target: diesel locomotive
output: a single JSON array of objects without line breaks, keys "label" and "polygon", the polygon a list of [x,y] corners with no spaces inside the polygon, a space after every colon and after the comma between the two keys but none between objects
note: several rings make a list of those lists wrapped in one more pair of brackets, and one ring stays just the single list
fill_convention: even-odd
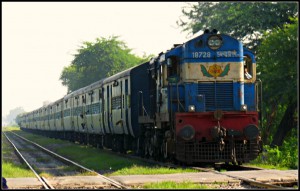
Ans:
[{"label": "diesel locomotive", "polygon": [[226,34],[220,34],[215,29],[211,31],[205,30],[203,34],[192,39],[182,44],[176,44],[170,50],[161,53],[149,61],[99,81],[75,91],[56,101],[31,112],[21,114],[17,118],[18,123],[22,130],[33,132],[51,137],[60,138],[101,147],[110,148],[115,151],[124,152],[130,150],[144,157],[149,157],[157,159],[170,159],[188,164],[203,163],[217,163],[221,162],[239,164],[255,159],[261,151],[260,125],[261,117],[261,81],[257,79],[255,55],[239,41]]}]

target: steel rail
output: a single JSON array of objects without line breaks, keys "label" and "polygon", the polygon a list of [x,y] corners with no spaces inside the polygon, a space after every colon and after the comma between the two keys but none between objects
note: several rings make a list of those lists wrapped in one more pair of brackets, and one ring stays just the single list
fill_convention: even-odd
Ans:
[{"label": "steel rail", "polygon": [[6,134],[6,133],[3,132],[3,133],[6,138],[14,148],[17,153],[19,156],[26,164],[32,171],[38,179],[42,184],[45,189],[50,189],[51,187],[49,188],[45,182],[43,180],[31,166],[23,156],[18,149],[11,140],[10,140]]},{"label": "steel rail", "polygon": [[79,168],[89,172],[94,173],[106,180],[110,182],[110,183],[118,188],[125,189],[129,189],[124,185],[114,180],[102,175],[95,171],[87,168],[75,162],[60,155],[52,151],[45,148],[40,145],[29,140],[15,133],[11,132],[12,133],[24,140],[43,150],[45,152],[46,152],[51,155],[57,158],[63,162],[71,164],[78,167]]},{"label": "steel rail", "polygon": [[[250,185],[255,186],[260,188],[275,189],[290,189],[288,188],[279,186],[271,184],[264,183],[241,177],[230,175],[224,174],[212,169],[197,167],[190,167],[191,168],[196,170],[200,170],[206,172],[212,172],[218,174],[227,176],[233,178],[238,179]],[[108,178],[94,171],[80,165],[72,161],[53,152],[31,141],[16,134],[18,136],[23,139],[44,150],[50,154],[55,156],[78,167],[87,171],[95,173],[98,175],[111,182],[113,182],[113,185],[117,186],[119,188],[123,188],[127,189],[127,187],[119,183],[114,180]],[[168,164],[155,161],[150,159],[146,159],[134,156],[122,155],[123,156],[130,158],[135,159],[154,164],[158,164],[158,165],[167,167],[171,168],[175,168],[182,167],[177,165],[172,164]],[[110,151],[111,150],[101,149],[107,152],[112,153],[117,155],[121,155],[121,154]],[[262,170],[259,167],[258,170]],[[186,168],[190,168],[188,167],[186,167]],[[243,167],[246,168],[248,167]],[[254,167],[249,167],[252,168]]]},{"label": "steel rail", "polygon": [[[200,170],[206,172],[211,172],[222,175],[225,175],[235,179],[241,180],[253,186],[259,187],[259,188],[278,189],[289,189],[287,188],[271,184],[268,184],[260,182],[245,178],[241,177],[224,174],[215,170],[210,168],[192,167],[183,167],[186,168],[191,168],[196,170]],[[160,162],[150,159],[140,158],[140,157],[124,155],[107,150],[104,149],[106,152],[120,156],[124,156],[127,158],[129,158],[143,161],[148,163],[155,164],[165,167],[172,168],[182,168],[182,166],[168,163],[164,163]],[[249,169],[254,170],[252,169],[259,170],[263,170],[262,168],[254,167],[242,166],[239,168],[245,169]]]},{"label": "steel rail", "polygon": [[259,187],[259,188],[276,189],[290,189],[288,188],[279,186],[271,184],[263,183],[264,182],[255,181],[250,179],[237,176],[230,175],[226,174],[210,169],[198,167],[192,167],[193,169],[200,170],[207,172],[210,172],[221,175],[225,175],[232,178],[242,180],[242,181],[247,183],[253,186]]}]

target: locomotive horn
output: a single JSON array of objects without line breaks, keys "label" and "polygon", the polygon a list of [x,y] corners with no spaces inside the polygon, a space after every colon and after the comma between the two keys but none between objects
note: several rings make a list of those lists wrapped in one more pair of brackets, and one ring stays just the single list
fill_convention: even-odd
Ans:
[{"label": "locomotive horn", "polygon": [[206,34],[210,32],[209,29],[205,29],[204,34]]},{"label": "locomotive horn", "polygon": [[217,34],[218,32],[218,30],[217,29],[213,29],[212,32],[213,34]]}]

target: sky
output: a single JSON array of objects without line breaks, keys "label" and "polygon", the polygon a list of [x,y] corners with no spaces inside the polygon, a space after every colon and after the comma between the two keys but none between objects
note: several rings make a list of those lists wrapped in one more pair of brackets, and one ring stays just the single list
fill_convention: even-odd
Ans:
[{"label": "sky", "polygon": [[176,44],[184,43],[193,37],[186,32],[182,32],[182,28],[178,27],[176,23],[182,15],[181,11],[183,7],[188,6],[188,2],[68,2],[2,2],[2,118],[9,114],[10,110],[21,107],[27,112],[40,108],[46,100],[48,102],[53,102],[67,94],[67,87],[63,86],[59,79],[63,68],[69,66],[74,57],[83,42],[96,42],[96,38],[102,37],[107,38],[111,36],[119,36],[119,40],[124,41],[134,54],[139,56],[152,54],[157,55],[161,52],[165,52]]}]

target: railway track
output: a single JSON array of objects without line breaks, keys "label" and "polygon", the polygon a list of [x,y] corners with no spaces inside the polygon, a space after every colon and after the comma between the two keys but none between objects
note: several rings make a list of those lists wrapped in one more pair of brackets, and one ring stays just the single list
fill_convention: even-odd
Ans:
[{"label": "railway track", "polygon": [[[74,166],[82,172],[88,172],[94,174],[104,180],[111,185],[110,188],[128,189],[127,188],[127,187],[114,180],[102,175],[75,162],[71,160],[61,156],[56,153],[45,148],[40,145],[29,140],[15,133],[11,132],[10,132],[8,137],[7,133],[3,133],[7,139],[11,144],[17,153],[20,158],[33,172],[37,178],[41,183],[45,189],[54,189],[54,186],[50,184],[48,180],[44,177],[38,176],[40,175],[36,172],[37,170],[38,169],[34,169],[28,160],[24,156],[24,151],[22,155],[22,152],[17,147],[21,145],[25,146],[23,145],[29,146],[28,145],[23,143],[29,143],[29,145],[32,145],[38,150],[34,151],[30,148],[30,152],[39,152],[38,149],[49,156],[49,158],[52,157],[52,158],[48,160],[57,160],[60,162],[65,164],[69,166]],[[19,142],[18,146],[17,146],[13,143],[18,143]],[[26,149],[22,148],[21,149],[26,150],[28,150],[28,147]],[[63,174],[64,177],[67,174]],[[24,142],[22,143],[20,145],[20,142]]]},{"label": "railway track", "polygon": [[6,134],[7,133],[3,133],[6,138],[13,147],[16,153],[23,162],[27,165],[37,178],[40,183],[42,184],[42,188],[47,189],[54,189],[54,187],[48,183],[48,181],[44,178],[40,176],[39,175],[34,169],[23,156],[19,150],[11,140]]},{"label": "railway track", "polygon": [[170,163],[167,163],[156,161],[152,159],[143,158],[131,155],[118,153],[105,149],[101,149],[104,151],[115,155],[122,156],[127,158],[139,160],[151,164],[169,168],[189,168],[202,172],[209,172],[214,173],[219,175],[223,175],[239,180],[244,184],[250,185],[250,186],[255,188],[274,189],[289,189],[289,188],[277,185],[294,185],[298,182],[290,183],[292,182],[282,182],[280,183],[276,182],[271,183],[273,184],[267,183],[266,183],[242,177],[225,174],[219,171],[225,170],[228,171],[240,171],[265,170],[261,168],[242,165],[217,164],[213,166],[200,167],[186,166],[178,165]]},{"label": "railway track", "polygon": [[[186,166],[178,165],[171,163],[159,162],[152,159],[141,158],[136,156],[125,154],[117,153],[107,149],[102,149],[102,151],[115,155],[138,160],[155,165],[170,168],[191,168],[196,170],[200,172],[208,172],[213,173],[220,176],[220,175],[230,177],[241,182],[241,184],[248,185],[251,187],[255,188],[274,189],[287,189],[287,187],[279,186],[277,185],[284,185],[284,183],[277,182],[269,183],[262,182],[255,180],[238,176],[237,176],[230,174],[226,174],[219,171],[224,169],[227,171],[238,171],[256,170],[258,171],[263,169],[259,168],[251,167],[240,165],[241,166],[231,165],[226,165],[222,164],[208,167],[198,167]],[[86,168],[70,160],[58,155],[55,153],[47,149],[42,147],[39,145],[28,140],[26,140],[37,147],[42,148],[48,153],[59,158],[60,158],[67,163],[70,163],[79,167],[84,170],[95,173],[99,174],[99,176],[103,176],[98,173],[92,170]],[[114,187],[123,189],[127,187],[117,182],[117,185]],[[105,180],[108,177],[104,177]],[[23,138],[21,138],[25,140],[27,139]],[[116,182],[114,179],[113,182]],[[295,183],[291,183],[294,184],[295,186]]]},{"label": "railway track", "polygon": [[232,178],[237,179],[242,181],[242,183],[245,183],[251,186],[259,188],[272,189],[288,189],[288,188],[276,185],[265,183],[258,181],[253,180],[246,178],[225,174],[221,172],[217,171],[213,169],[204,168],[198,167],[190,167],[193,169],[200,170],[206,172],[211,172],[216,174],[225,175]]},{"label": "railway track", "polygon": [[266,183],[250,179],[237,176],[230,175],[220,172],[221,170],[232,171],[241,171],[260,170],[264,170],[264,169],[256,167],[252,167],[243,165],[238,165],[220,164],[216,164],[213,166],[201,167],[185,166],[168,163],[161,162],[151,159],[143,158],[131,155],[118,153],[105,149],[101,149],[104,151],[111,154],[128,158],[133,159],[139,160],[147,163],[164,167],[171,168],[189,168],[202,172],[209,172],[221,175],[223,175],[239,180],[244,184],[250,185],[250,186],[255,188],[274,189],[289,189],[289,188],[281,186],[275,184],[288,185],[296,184],[296,182],[293,183],[289,182],[283,183],[273,182],[273,184]]}]

